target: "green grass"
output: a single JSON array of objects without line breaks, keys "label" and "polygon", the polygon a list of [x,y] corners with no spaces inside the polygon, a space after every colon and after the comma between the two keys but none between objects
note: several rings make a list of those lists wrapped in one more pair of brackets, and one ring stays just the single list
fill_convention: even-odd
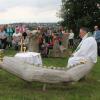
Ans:
[{"label": "green grass", "polygon": [[[57,84],[53,85],[47,84],[47,89],[44,93],[42,90],[43,83],[35,82],[29,83],[22,80],[13,75],[8,73],[8,72],[1,70],[0,71],[0,100],[100,100],[100,58],[98,58],[98,62],[94,67],[92,71],[88,76],[86,80],[79,82],[78,82],[74,84]],[[63,67],[66,66],[67,62],[67,58],[44,58],[43,61],[44,65],[49,66],[59,66]],[[8,56],[12,56],[17,52],[15,52],[11,50],[8,50],[4,53]]]}]

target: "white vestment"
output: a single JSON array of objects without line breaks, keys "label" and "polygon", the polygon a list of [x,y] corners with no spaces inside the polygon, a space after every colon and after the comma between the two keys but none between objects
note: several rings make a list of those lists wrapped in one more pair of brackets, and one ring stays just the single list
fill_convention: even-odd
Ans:
[{"label": "white vestment", "polygon": [[94,38],[95,37],[88,37],[88,34],[86,34],[83,38],[81,42],[74,53],[73,52],[73,56],[69,58],[68,63],[68,67],[67,65],[68,68],[83,64],[84,62],[84,64],[89,61],[89,62],[93,63],[93,64],[97,62],[97,44]]}]

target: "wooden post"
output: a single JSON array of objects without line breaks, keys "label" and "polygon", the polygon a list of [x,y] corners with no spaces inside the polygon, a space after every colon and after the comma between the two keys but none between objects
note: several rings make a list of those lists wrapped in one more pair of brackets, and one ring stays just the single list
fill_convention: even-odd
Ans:
[{"label": "wooden post", "polygon": [[44,93],[46,90],[46,86],[48,85],[44,84],[43,85],[42,91],[43,89]]},{"label": "wooden post", "polygon": [[21,38],[21,47],[20,51],[23,52],[23,38]]},{"label": "wooden post", "polygon": [[0,62],[3,62],[4,52],[3,50],[0,50]]}]

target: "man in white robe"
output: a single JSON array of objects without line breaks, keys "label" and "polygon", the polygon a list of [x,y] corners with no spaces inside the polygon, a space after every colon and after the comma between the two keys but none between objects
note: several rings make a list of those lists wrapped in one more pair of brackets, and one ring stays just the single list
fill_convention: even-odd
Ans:
[{"label": "man in white robe", "polygon": [[93,38],[95,37],[88,37],[88,29],[83,27],[83,28],[80,29],[80,34],[79,34],[82,39],[81,43],[79,45],[75,51],[69,59],[68,61],[68,65],[67,68],[70,68],[79,66],[88,67],[86,68],[90,67],[94,67],[93,66],[97,61],[97,44],[95,39]]}]

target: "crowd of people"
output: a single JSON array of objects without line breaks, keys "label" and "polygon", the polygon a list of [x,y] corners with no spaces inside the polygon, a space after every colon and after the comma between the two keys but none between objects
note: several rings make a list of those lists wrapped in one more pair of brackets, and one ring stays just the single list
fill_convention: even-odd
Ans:
[{"label": "crowd of people", "polygon": [[[67,41],[68,42],[68,49],[69,48],[74,48],[74,43],[75,35],[72,29],[71,28],[68,32],[68,30],[64,30],[63,28],[54,29],[50,28],[42,28],[40,27],[36,28],[36,34],[40,34],[38,36],[38,45],[39,49],[38,53],[39,52],[45,56],[48,56],[50,48],[51,49],[53,49],[53,47],[57,41],[59,44],[60,49],[61,47],[64,48],[63,45],[63,38],[65,34],[67,36],[66,45],[67,45]],[[0,28],[0,49],[6,49],[13,48],[18,51],[19,49],[20,51],[21,44],[21,40],[23,40],[24,41],[26,46],[27,46],[27,50],[28,48],[28,40],[30,35],[33,34],[33,30],[29,30],[25,25],[19,25],[15,26],[9,25],[3,26],[5,25],[1,25]],[[97,42],[98,46],[98,54],[100,57],[100,31],[98,27],[99,26],[95,26],[95,30],[93,35],[95,38]],[[67,40],[68,40],[70,41],[68,41]]]},{"label": "crowd of people", "polygon": [[[6,25],[8,26],[0,26],[0,47],[1,49],[5,49],[10,48],[16,45],[18,44],[16,43],[19,43],[21,39],[22,36],[24,36],[24,32],[27,31],[22,27],[17,27],[19,26],[14,27],[10,25]],[[15,46],[15,48],[16,48],[16,47]]]},{"label": "crowd of people", "polygon": [[53,47],[56,41],[59,43],[59,46],[62,46],[63,36],[63,34],[66,34],[69,38],[69,44],[71,48],[73,45],[74,34],[71,29],[69,34],[68,32],[63,30],[64,29],[60,29],[56,30],[44,27],[42,28],[38,27],[37,29],[33,31],[34,30],[30,30],[23,25],[15,26],[15,27],[11,25],[7,25],[5,26],[0,26],[0,48],[3,49],[8,49],[13,47],[16,50],[20,50],[21,44],[21,40],[23,39],[27,45],[26,41],[28,42],[27,40],[29,39],[29,35],[30,37],[32,33],[33,34],[34,31],[35,33],[40,35],[38,35],[38,39],[39,53],[40,51],[43,55],[44,53],[46,57],[47,56],[49,52],[49,49],[53,49]]}]

